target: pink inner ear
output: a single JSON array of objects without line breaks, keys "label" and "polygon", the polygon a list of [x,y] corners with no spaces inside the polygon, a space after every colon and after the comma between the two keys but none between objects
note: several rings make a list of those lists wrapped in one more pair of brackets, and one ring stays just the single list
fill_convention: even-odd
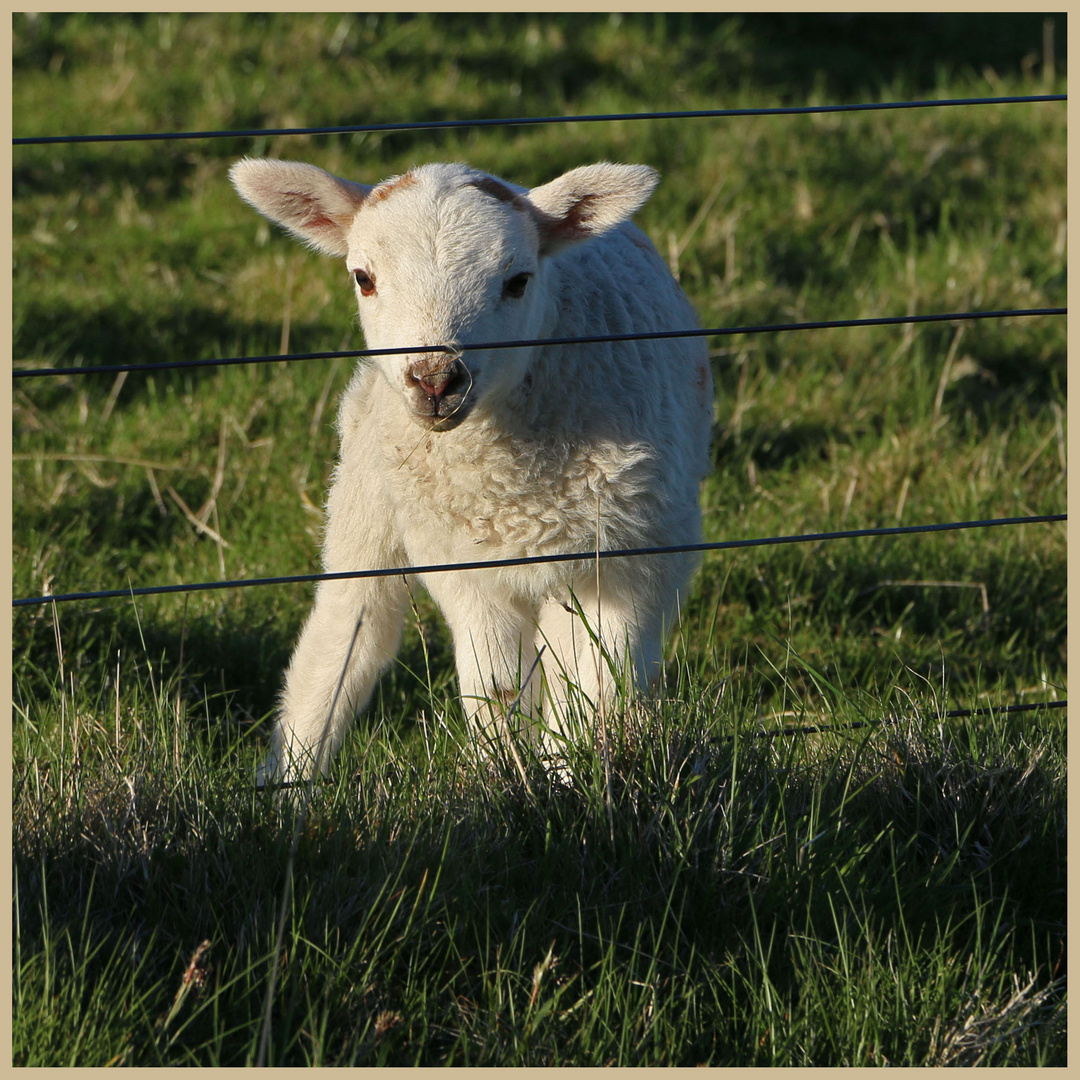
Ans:
[{"label": "pink inner ear", "polygon": [[592,206],[596,199],[596,195],[584,195],[572,207],[566,216],[566,222],[572,223],[576,231],[592,231],[583,228],[595,215]]},{"label": "pink inner ear", "polygon": [[289,191],[280,193],[284,211],[300,219],[300,227],[308,229],[336,228],[338,223],[324,213],[318,201],[306,192]]},{"label": "pink inner ear", "polygon": [[548,242],[567,242],[582,238],[582,232],[572,221],[566,219],[545,223],[542,232]]},{"label": "pink inner ear", "polygon": [[540,225],[541,233],[548,243],[560,244],[585,239],[594,234],[594,230],[588,225],[596,215],[591,205],[597,197],[590,195],[584,195],[573,204],[561,218],[545,216]]}]

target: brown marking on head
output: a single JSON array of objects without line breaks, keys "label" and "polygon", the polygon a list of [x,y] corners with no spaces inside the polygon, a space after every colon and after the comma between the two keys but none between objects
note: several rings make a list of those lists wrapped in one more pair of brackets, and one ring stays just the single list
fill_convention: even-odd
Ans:
[{"label": "brown marking on head", "polygon": [[514,191],[507,185],[492,177],[483,177],[476,180],[469,181],[470,185],[485,193],[490,195],[502,202],[511,204],[518,209],[523,209],[522,205],[517,201],[519,193]]},{"label": "brown marking on head", "polygon": [[416,177],[412,171],[379,184],[373,189],[369,198],[374,202],[383,200],[390,196],[394,191],[416,184]]}]

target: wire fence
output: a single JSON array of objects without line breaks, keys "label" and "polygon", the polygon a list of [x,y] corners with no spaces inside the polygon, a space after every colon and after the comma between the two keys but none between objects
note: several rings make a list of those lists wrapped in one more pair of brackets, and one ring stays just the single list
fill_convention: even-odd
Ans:
[{"label": "wire fence", "polygon": [[12,140],[13,145],[32,145],[291,136],[384,133],[577,123],[602,123],[620,121],[679,120],[840,113],[964,106],[976,106],[1067,101],[1067,95],[1039,95],[917,100],[913,101],[730,109],[565,115],[530,117],[403,122],[318,127],[211,130],[206,131],[17,137]]},{"label": "wire fence", "polygon": [[727,336],[896,325],[914,325],[932,323],[1042,316],[1067,315],[1067,307],[960,312],[777,324],[765,324],[720,328],[688,328],[680,330],[499,341],[456,345],[420,345],[390,348],[316,352],[157,362],[28,369],[14,369],[13,378],[103,374],[311,360],[406,355],[418,352],[437,352],[457,354],[473,351],[670,339],[674,338]]},{"label": "wire fence", "polygon": [[48,595],[13,600],[15,607],[84,600],[96,600],[258,586],[383,577],[416,576],[446,572],[493,569],[571,561],[591,561],[608,559],[695,553],[895,535],[906,535],[1065,521],[1066,514],[1053,514],[907,526],[896,526],[666,546],[600,550],[441,564],[421,565],[229,580]]},{"label": "wire fence", "polygon": [[[823,724],[793,725],[776,728],[763,727],[759,730],[741,734],[730,733],[713,737],[708,743],[733,743],[740,739],[757,741],[820,734],[841,734],[870,728],[877,729],[900,726],[911,723],[911,717],[899,715],[877,720],[855,721],[843,724]],[[943,721],[1000,715],[1008,716],[1067,708],[1068,703],[1065,699],[1033,703],[1023,703],[1001,706],[940,710],[928,715],[932,719]],[[339,783],[339,779],[328,775],[317,775],[307,780],[297,781],[279,781],[265,784],[261,791],[268,793],[297,789],[309,789],[316,784],[326,787]],[[362,782],[363,772],[357,772],[350,778],[354,782]]]},{"label": "wire fence", "polygon": [[[432,574],[556,562],[665,555],[894,535],[938,532],[1067,521],[1065,513],[853,530],[713,542],[665,547],[605,550],[459,563],[389,568],[364,568],[349,572],[305,574],[78,592],[13,599],[14,608],[39,606],[45,604],[371,577]],[[1039,95],[782,107],[429,121],[319,127],[16,137],[12,146],[312,135],[333,135],[425,131],[481,127],[846,113],[944,107],[1000,105],[1067,101],[1067,94]],[[542,344],[563,346],[687,337],[712,337],[882,326],[1067,315],[1067,307],[974,311],[728,327],[694,328],[639,334],[605,334],[537,340],[517,340],[460,345],[423,345],[375,350],[365,349],[156,362],[44,368],[14,368],[13,379],[84,375],[402,354],[524,348]],[[1006,707],[998,712],[1064,707],[1065,701]],[[807,733],[820,729],[800,727],[768,733],[772,735]],[[973,715],[984,710],[952,710],[955,715]]]}]

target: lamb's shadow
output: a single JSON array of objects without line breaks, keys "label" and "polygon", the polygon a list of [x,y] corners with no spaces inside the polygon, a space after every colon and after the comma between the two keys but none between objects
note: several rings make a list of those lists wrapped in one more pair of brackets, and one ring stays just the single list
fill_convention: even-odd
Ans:
[{"label": "lamb's shadow", "polygon": [[[854,786],[846,771],[779,761],[765,740],[675,740],[653,755],[693,764],[692,781],[672,785],[642,763],[650,750],[616,746],[606,804],[595,790],[526,788],[511,770],[478,799],[475,777],[440,784],[421,808],[405,811],[406,840],[376,783],[361,785],[329,812],[317,795],[298,845],[291,820],[268,802],[238,803],[208,791],[211,815],[179,803],[164,831],[153,815],[164,784],[148,774],[102,814],[87,815],[83,833],[34,848],[21,835],[13,853],[20,940],[27,956],[43,948],[45,897],[82,913],[108,957],[118,941],[148,951],[135,983],[164,1009],[195,940],[213,940],[215,968],[227,974],[252,962],[272,939],[283,873],[304,884],[292,912],[291,934],[338,959],[349,975],[372,962],[353,944],[399,900],[422,896],[390,956],[440,958],[439,944],[450,938],[458,952],[444,993],[471,993],[499,962],[501,943],[525,941],[529,955],[556,954],[567,972],[606,971],[614,961],[629,980],[689,962],[738,975],[762,965],[754,942],[770,942],[766,972],[780,996],[801,985],[799,941],[845,947],[854,957],[899,935],[921,949],[939,939],[969,941],[942,929],[982,920],[1009,894],[999,947],[1014,950],[1030,970],[1048,971],[1065,946],[1064,803],[1040,761],[985,769],[932,738],[901,734],[883,741],[882,765]],[[228,1020],[217,1056],[241,1061],[263,996],[233,992],[219,997]],[[436,1062],[453,1035],[425,1035],[425,1052]],[[707,1058],[716,1036],[704,1025],[699,1058]],[[205,1028],[178,1031],[179,1046],[195,1041]],[[296,1022],[285,1008],[276,1026],[288,1033]],[[178,904],[177,894],[202,901]]]}]

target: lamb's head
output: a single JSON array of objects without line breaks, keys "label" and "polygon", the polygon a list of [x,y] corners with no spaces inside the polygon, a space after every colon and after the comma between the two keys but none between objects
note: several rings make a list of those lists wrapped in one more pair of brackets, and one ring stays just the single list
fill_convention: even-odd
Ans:
[{"label": "lamb's head", "polygon": [[343,258],[353,282],[367,345],[371,350],[440,345],[444,351],[423,351],[373,358],[385,376],[405,397],[415,420],[430,430],[449,430],[474,412],[494,409],[526,377],[535,349],[460,350],[461,346],[486,342],[521,341],[549,336],[557,324],[557,286],[551,256],[570,245],[601,235],[629,218],[649,197],[658,179],[652,168],[602,163],[575,169],[547,184],[527,191],[462,165],[426,165],[372,187],[340,179],[312,165],[261,159],[241,159],[229,175],[242,198],[317,251]]}]

